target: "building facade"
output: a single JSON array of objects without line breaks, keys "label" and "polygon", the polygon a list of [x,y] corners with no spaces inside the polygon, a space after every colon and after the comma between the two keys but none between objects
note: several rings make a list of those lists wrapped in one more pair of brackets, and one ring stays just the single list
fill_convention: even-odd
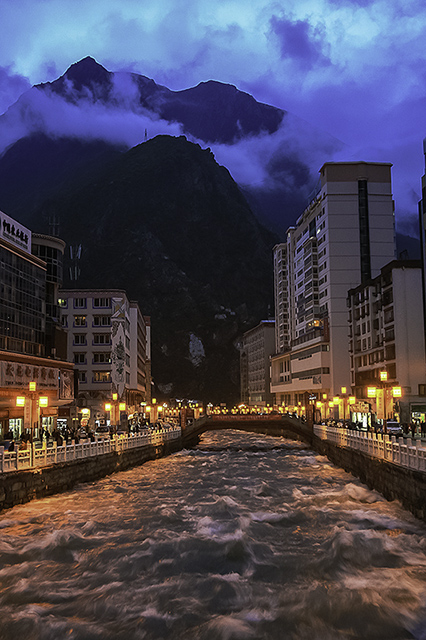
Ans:
[{"label": "building facade", "polygon": [[[78,397],[77,401],[82,418],[86,416],[91,426],[109,421],[115,425],[125,422],[128,414],[138,410],[140,403],[146,401],[146,358],[147,348],[146,323],[136,302],[130,302],[124,290],[88,289],[62,289],[59,301],[63,326],[68,332],[68,352],[78,372]],[[110,410],[105,409],[106,404],[110,405]]]},{"label": "building facade", "polygon": [[351,368],[351,384],[357,403],[351,408],[358,421],[394,419],[406,423],[417,420],[425,422],[426,412],[426,369],[422,290],[422,276],[421,261],[395,260],[382,268],[378,276],[348,292],[349,328],[349,348]]},{"label": "building facade", "polygon": [[274,320],[265,320],[260,322],[257,326],[243,334],[242,344],[240,351],[240,368],[241,400],[244,404],[264,406],[271,404],[272,398],[270,387],[270,356],[273,354],[275,346],[275,324]]},{"label": "building facade", "polygon": [[51,281],[50,266],[46,260],[48,247],[57,252],[57,282],[60,283],[62,270],[63,241],[49,236],[38,236],[15,220],[0,211],[0,255],[1,269],[0,292],[0,439],[9,433],[15,440],[25,434],[38,438],[43,427],[51,431],[56,425],[62,406],[71,403],[74,397],[74,380],[73,365],[67,362],[63,349],[58,349],[60,330],[57,334],[50,331],[54,324],[54,305],[50,306],[50,285]]},{"label": "building facade", "polygon": [[274,247],[274,270],[276,313],[276,352],[271,359],[271,388],[277,404],[291,406],[297,410],[308,403],[333,397],[344,387],[350,387],[350,368],[346,302],[348,290],[379,274],[381,268],[395,257],[394,206],[391,185],[391,165],[386,163],[349,162],[345,163],[326,163],[320,170],[321,185],[318,193],[287,234],[287,241]]}]

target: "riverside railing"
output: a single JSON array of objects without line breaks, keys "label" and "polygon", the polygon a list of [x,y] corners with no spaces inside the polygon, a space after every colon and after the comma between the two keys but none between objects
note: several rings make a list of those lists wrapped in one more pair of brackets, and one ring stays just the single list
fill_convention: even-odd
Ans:
[{"label": "riverside railing", "polygon": [[362,432],[322,425],[314,425],[314,431],[315,435],[323,440],[327,440],[340,446],[344,446],[359,450],[373,457],[381,458],[390,462],[418,471],[426,472],[426,449],[420,440],[413,440],[410,438],[398,438],[384,434],[379,434],[367,432]]},{"label": "riverside railing", "polygon": [[110,453],[115,451],[120,452],[130,449],[152,445],[160,445],[168,441],[178,439],[181,435],[181,427],[177,428],[157,430],[136,434],[123,435],[99,439],[93,441],[83,440],[77,445],[73,440],[71,443],[58,446],[55,441],[51,447],[44,442],[40,448],[30,445],[25,449],[19,449],[9,452],[0,446],[0,473],[29,469],[35,469],[59,463],[83,459]]}]

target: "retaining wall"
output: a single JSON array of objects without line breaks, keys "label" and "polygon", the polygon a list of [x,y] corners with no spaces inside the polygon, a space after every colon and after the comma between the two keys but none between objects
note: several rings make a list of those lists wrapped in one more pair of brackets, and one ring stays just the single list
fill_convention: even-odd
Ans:
[{"label": "retaining wall", "polygon": [[41,498],[66,491],[81,483],[96,481],[110,474],[143,464],[144,462],[165,456],[182,448],[181,438],[158,445],[150,445],[126,450],[122,452],[113,452],[78,460],[57,464],[42,468],[5,473],[0,476],[0,511],[37,498]]},{"label": "retaining wall", "polygon": [[406,468],[385,460],[368,456],[359,450],[342,447],[313,435],[312,446],[314,450],[328,457],[331,462],[349,472],[358,478],[371,489],[377,490],[388,500],[399,500],[403,506],[419,519],[426,521],[426,473]]}]

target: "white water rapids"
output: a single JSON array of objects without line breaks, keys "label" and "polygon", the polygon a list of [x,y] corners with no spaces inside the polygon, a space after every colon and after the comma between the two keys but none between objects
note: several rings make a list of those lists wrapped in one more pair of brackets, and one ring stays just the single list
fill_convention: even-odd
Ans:
[{"label": "white water rapids", "polygon": [[426,639],[426,526],[396,504],[388,501],[298,442],[239,432],[219,432],[205,435],[198,448],[177,453],[62,494],[10,509],[0,514],[0,640],[149,640],[153,639],[190,640],[379,640]]}]

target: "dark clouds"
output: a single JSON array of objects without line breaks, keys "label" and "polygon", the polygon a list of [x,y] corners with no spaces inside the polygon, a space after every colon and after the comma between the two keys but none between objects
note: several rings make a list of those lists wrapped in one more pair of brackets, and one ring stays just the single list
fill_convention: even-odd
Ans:
[{"label": "dark clouds", "polygon": [[[323,131],[346,142],[346,158],[392,162],[397,223],[416,215],[414,204],[423,171],[422,139],[426,136],[425,111],[426,87],[426,5],[419,0],[287,0],[283,2],[272,0],[143,0],[89,0],[2,0],[0,14],[2,33],[0,46],[0,112],[8,107],[28,85],[53,80],[73,62],[90,54],[111,70],[133,70],[173,89],[183,89],[209,79],[230,83],[253,94],[257,100],[269,103],[288,111],[310,123],[313,131]],[[239,156],[233,166],[237,174],[255,172],[257,160],[263,153],[261,144],[254,163]],[[114,116],[111,131],[120,135],[119,118]],[[111,123],[112,113],[104,114],[103,121]],[[313,151],[313,162],[322,163]],[[320,147],[315,140],[310,145],[315,149]],[[258,178],[261,182],[265,174],[260,170]],[[224,157],[230,149],[219,150]],[[79,116],[66,113],[74,120]],[[135,122],[132,130],[138,135]]]},{"label": "dark clouds", "polygon": [[271,17],[271,25],[272,31],[279,37],[282,59],[291,58],[301,65],[301,69],[309,69],[317,66],[330,65],[330,60],[323,53],[324,33],[318,28],[314,30],[308,21],[295,21],[285,18],[280,19],[275,16]]}]

